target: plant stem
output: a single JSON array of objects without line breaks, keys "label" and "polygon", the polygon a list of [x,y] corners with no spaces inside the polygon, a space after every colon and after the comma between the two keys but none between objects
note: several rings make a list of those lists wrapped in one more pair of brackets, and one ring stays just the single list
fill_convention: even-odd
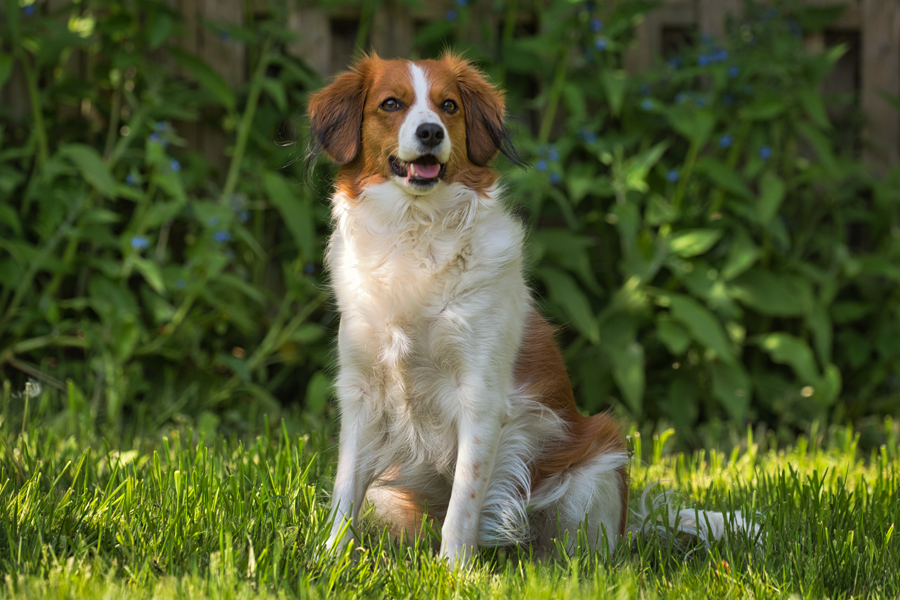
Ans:
[{"label": "plant stem", "polygon": [[238,135],[234,151],[227,175],[221,201],[226,202],[232,195],[236,187],[241,165],[248,141],[265,75],[266,69],[271,59],[270,50],[271,42],[266,40],[255,72],[252,80],[244,113],[239,126]]},{"label": "plant stem", "polygon": [[539,145],[543,145],[548,142],[565,81],[567,67],[568,47],[561,51],[557,64],[556,71],[548,99],[546,108],[539,132],[538,141]]},{"label": "plant stem", "polygon": [[37,76],[34,70],[30,64],[24,51],[20,49],[18,53],[19,57],[25,76],[29,95],[38,147],[37,166],[41,167],[45,164],[49,157],[48,143],[46,129],[43,117],[39,91],[37,85]]}]

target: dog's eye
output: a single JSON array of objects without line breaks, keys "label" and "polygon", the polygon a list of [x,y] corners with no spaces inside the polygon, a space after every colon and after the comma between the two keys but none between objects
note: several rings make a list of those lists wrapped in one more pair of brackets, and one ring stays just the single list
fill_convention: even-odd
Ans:
[{"label": "dog's eye", "polygon": [[380,106],[383,109],[387,111],[395,111],[403,108],[403,104],[398,100],[394,98],[389,98],[382,102]]},{"label": "dog's eye", "polygon": [[456,102],[452,100],[448,99],[441,105],[441,109],[445,112],[449,114],[453,114],[458,110],[458,106]]}]

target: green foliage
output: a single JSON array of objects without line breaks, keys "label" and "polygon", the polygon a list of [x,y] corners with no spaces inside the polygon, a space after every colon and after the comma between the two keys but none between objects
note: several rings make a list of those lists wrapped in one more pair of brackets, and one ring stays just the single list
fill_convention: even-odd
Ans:
[{"label": "green foliage", "polygon": [[[590,411],[617,404],[634,419],[674,423],[683,443],[698,444],[696,424],[758,419],[781,424],[786,435],[817,419],[837,421],[897,412],[900,341],[898,290],[900,169],[878,180],[854,156],[855,128],[831,121],[832,100],[820,97],[821,84],[843,49],[810,55],[799,33],[819,29],[837,13],[830,9],[747,6],[746,19],[731,24],[726,40],[697,39],[644,74],[630,74],[622,68],[635,26],[653,2],[560,3],[499,5],[500,31],[479,24],[474,3],[463,2],[419,31],[414,56],[434,56],[447,45],[469,54],[504,88],[517,126],[516,144],[534,163],[525,171],[503,167],[511,202],[525,206],[532,229],[530,274],[545,311],[565,327],[561,340],[580,403]],[[297,397],[315,414],[327,409],[331,385],[327,369],[335,320],[327,310],[320,265],[328,214],[322,180],[306,181],[297,146],[279,147],[274,140],[303,138],[292,119],[302,113],[306,92],[322,84],[307,67],[284,51],[292,39],[284,6],[271,2],[269,19],[250,19],[246,28],[208,22],[208,33],[248,53],[249,82],[237,86],[188,49],[178,14],[154,1],[83,0],[72,4],[5,4],[0,33],[0,83],[27,90],[30,109],[23,115],[0,106],[0,366],[13,389],[21,389],[27,374],[62,390],[83,390],[95,418],[118,426],[126,415],[154,426],[183,413],[196,420],[214,418],[239,428]],[[360,0],[359,44],[364,44],[378,1]],[[199,130],[207,141],[205,153],[195,148]]]},{"label": "green foliage", "polygon": [[844,49],[810,55],[801,39],[802,28],[822,29],[835,12],[783,3],[778,9],[749,3],[744,20],[732,22],[725,40],[700,38],[646,73],[632,75],[621,69],[635,22],[647,7],[638,3],[556,4],[536,11],[542,32],[533,38],[507,40],[492,71],[512,91],[537,80],[541,93],[529,106],[511,98],[513,115],[537,108],[540,115],[535,134],[520,126],[518,142],[532,158],[532,169],[507,173],[511,197],[529,208],[534,231],[533,273],[547,312],[568,326],[563,342],[579,399],[589,411],[619,401],[634,419],[663,418],[675,424],[683,441],[696,444],[692,426],[718,417],[740,422],[749,419],[783,424],[785,434],[816,419],[850,419],[897,411],[900,320],[897,301],[900,218],[899,168],[882,180],[873,176],[845,141],[853,124],[834,125],[828,113],[835,100],[821,97],[821,84]]},{"label": "green foliage", "polygon": [[[149,0],[127,3],[95,0],[49,6],[7,3],[0,28],[0,75],[7,80],[12,65],[27,80],[41,83],[30,90],[31,114],[20,116],[0,107],[0,365],[21,390],[22,372],[40,376],[44,383],[88,392],[95,419],[117,425],[128,415],[152,429],[178,413],[218,415],[239,429],[259,414],[280,409],[277,398],[300,398],[309,381],[320,396],[327,395],[329,380],[321,371],[328,361],[329,339],[320,272],[326,206],[315,201],[296,160],[299,148],[274,144],[277,137],[299,138],[293,124],[307,89],[320,83],[303,64],[282,51],[294,37],[284,27],[284,14],[242,29],[208,24],[209,33],[248,52],[255,67],[248,84],[233,88],[217,70],[179,46],[179,16],[163,4]],[[221,144],[221,158],[201,153],[190,143],[200,135]]]}]

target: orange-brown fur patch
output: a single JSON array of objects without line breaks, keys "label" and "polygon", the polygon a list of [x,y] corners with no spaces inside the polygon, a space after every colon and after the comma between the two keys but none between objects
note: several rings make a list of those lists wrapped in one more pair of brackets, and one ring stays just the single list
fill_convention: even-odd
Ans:
[{"label": "orange-brown fur patch", "polygon": [[[621,430],[613,418],[607,414],[600,414],[589,417],[582,416],[576,407],[570,383],[562,357],[555,342],[553,329],[538,312],[531,310],[528,316],[524,338],[520,349],[515,371],[516,384],[527,386],[527,390],[558,415],[568,425],[568,434],[565,439],[556,445],[545,449],[532,467],[532,490],[536,489],[547,477],[577,467],[600,454],[625,452],[626,448]],[[623,505],[619,534],[624,533],[627,516],[628,468],[624,466],[617,469]]]}]

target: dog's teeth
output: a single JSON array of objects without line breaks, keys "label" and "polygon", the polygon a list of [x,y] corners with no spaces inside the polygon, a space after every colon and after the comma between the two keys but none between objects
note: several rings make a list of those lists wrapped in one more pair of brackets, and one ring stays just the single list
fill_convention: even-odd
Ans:
[{"label": "dog's teeth", "polygon": [[417,173],[415,167],[415,163],[409,163],[409,176],[412,177],[416,177]]}]

